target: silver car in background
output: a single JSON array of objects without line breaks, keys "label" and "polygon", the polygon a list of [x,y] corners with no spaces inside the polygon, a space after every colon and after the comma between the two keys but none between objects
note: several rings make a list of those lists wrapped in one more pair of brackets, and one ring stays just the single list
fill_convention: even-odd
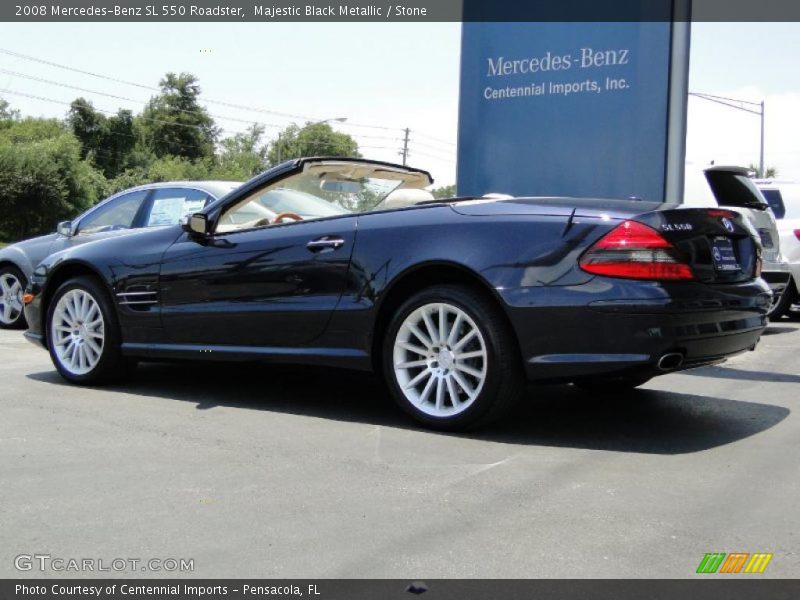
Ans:
[{"label": "silver car in background", "polygon": [[24,328],[26,324],[24,318],[22,296],[34,268],[45,258],[55,252],[80,244],[138,229],[176,224],[183,216],[200,210],[208,204],[217,200],[239,186],[242,182],[216,181],[181,181],[148,184],[124,190],[100,202],[71,221],[60,222],[55,233],[18,242],[0,250],[0,328]]}]

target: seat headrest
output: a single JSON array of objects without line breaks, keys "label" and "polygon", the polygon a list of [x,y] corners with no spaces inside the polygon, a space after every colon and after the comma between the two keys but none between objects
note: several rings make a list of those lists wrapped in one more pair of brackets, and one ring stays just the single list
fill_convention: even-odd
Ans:
[{"label": "seat headrest", "polygon": [[386,196],[379,206],[385,209],[393,209],[407,207],[421,202],[435,200],[433,194],[427,190],[414,188],[400,188],[393,191]]}]

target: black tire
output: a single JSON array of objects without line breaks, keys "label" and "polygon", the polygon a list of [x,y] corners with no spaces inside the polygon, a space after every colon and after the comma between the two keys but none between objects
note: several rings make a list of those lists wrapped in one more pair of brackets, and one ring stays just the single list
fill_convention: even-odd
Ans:
[{"label": "black tire", "polygon": [[[394,401],[408,414],[417,421],[429,427],[441,430],[452,431],[474,429],[488,424],[507,414],[517,402],[524,391],[525,379],[514,334],[497,304],[485,295],[468,287],[455,285],[441,285],[425,289],[415,294],[402,304],[392,317],[385,334],[382,347],[383,376]],[[412,404],[401,388],[394,366],[394,349],[398,334],[405,320],[415,311],[425,305],[443,303],[461,310],[472,320],[482,337],[486,352],[485,373],[481,389],[463,412],[450,416],[433,416],[424,412]]]},{"label": "black tire", "polygon": [[602,396],[628,394],[636,388],[650,381],[653,377],[643,376],[620,376],[622,377],[604,378],[600,377],[580,379],[573,382],[575,386],[587,392]]},{"label": "black tire", "polygon": [[[26,278],[22,272],[16,267],[12,265],[6,265],[0,268],[0,279],[6,276],[10,276],[18,281],[23,292],[28,283]],[[23,329],[27,328],[27,323],[24,315],[24,311],[20,309],[18,314],[14,316],[9,320],[0,319],[0,329]],[[3,295],[3,290],[0,288],[0,310],[4,310],[6,301]]]},{"label": "black tire", "polygon": [[[118,381],[129,373],[135,366],[135,361],[128,360],[121,354],[121,334],[115,311],[107,291],[97,280],[91,277],[78,277],[67,281],[58,288],[49,303],[47,312],[46,327],[48,346],[52,361],[60,375],[69,382],[81,385],[101,385]],[[86,373],[76,374],[63,364],[55,348],[53,329],[53,323],[56,307],[60,299],[72,290],[80,290],[89,294],[97,304],[103,319],[104,337],[100,357],[95,366]]]},{"label": "black tire", "polygon": [[779,319],[788,314],[792,306],[798,299],[795,284],[792,278],[790,278],[784,291],[776,303],[771,308],[767,316],[772,321]]}]

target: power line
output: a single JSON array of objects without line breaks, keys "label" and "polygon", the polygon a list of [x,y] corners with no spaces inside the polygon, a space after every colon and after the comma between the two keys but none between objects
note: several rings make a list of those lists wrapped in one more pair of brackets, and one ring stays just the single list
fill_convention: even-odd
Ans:
[{"label": "power line", "polygon": [[455,159],[452,157],[446,157],[434,155],[429,153],[417,150],[413,150],[409,152],[409,156],[416,155],[420,155],[424,156],[445,162],[450,163],[454,163]]},{"label": "power line", "polygon": [[[70,89],[87,93],[94,94],[114,99],[141,104],[147,106],[149,101],[140,100],[76,86],[60,82],[5,69],[0,69],[0,73],[6,74],[38,82]],[[277,124],[261,122],[220,115],[194,110],[175,108],[170,108],[170,110],[187,114],[199,115],[212,117],[216,119],[227,120],[251,124],[257,124],[269,127],[281,128],[285,126]]]},{"label": "power line", "polygon": [[[195,129],[208,133],[213,133],[213,128],[203,127],[204,126],[175,122],[173,122],[150,118],[139,115],[137,118],[147,121],[153,122],[169,126],[177,126]],[[36,95],[4,88],[0,88],[0,92],[21,96],[42,101],[71,106],[71,103],[63,101]],[[103,113],[115,115],[117,112],[97,108],[93,109]],[[219,131],[227,131],[224,129],[220,128]]]},{"label": "power line", "polygon": [[420,132],[416,132],[416,135],[418,135],[433,141],[441,143],[446,145],[455,147],[456,143],[449,141],[424,133]]},{"label": "power line", "polygon": [[[101,79],[160,93],[163,91],[160,88],[105,75],[69,66],[6,49],[0,48],[0,53],[18,58],[43,64],[53,67],[67,70]],[[223,101],[204,98],[204,102],[211,103],[238,109],[286,117],[295,119],[314,120],[307,116],[281,112],[257,107],[251,107]]]},{"label": "power line", "polygon": [[[18,58],[77,73],[116,83],[133,86],[138,88],[161,93],[160,88],[102,74],[66,65],[6,49],[0,47],[0,53]],[[318,121],[314,117],[278,111],[257,107],[249,106],[231,102],[206,98],[202,98],[204,102],[252,112],[256,112],[306,121]],[[377,125],[347,122],[347,126],[393,131],[402,131],[398,128]]]},{"label": "power line", "polygon": [[[94,94],[114,99],[141,104],[146,106],[150,102],[137,99],[72,85],[62,82],[34,76],[19,72],[5,69],[0,69],[0,73],[6,74],[38,82],[87,93]],[[187,114],[209,116],[221,120],[225,120],[249,124],[260,125],[267,127],[280,129],[286,127],[285,125],[245,119],[233,117],[200,111],[186,109],[172,108],[169,109]],[[386,136],[382,136],[363,134],[348,134],[352,136],[365,139],[376,139],[392,141],[400,141],[400,138]]]},{"label": "power line", "polygon": [[455,153],[457,151],[454,149],[446,149],[423,142],[421,142],[418,140],[411,140],[412,144],[421,146],[437,152]]},{"label": "power line", "polygon": [[[120,84],[128,85],[153,92],[162,93],[161,88],[78,68],[7,49],[0,48],[0,53],[17,58],[77,73]],[[284,118],[312,121],[319,120],[308,116],[278,111],[220,100],[205,98],[201,98],[200,102],[220,105],[235,109],[272,115]],[[40,82],[78,90],[121,100],[144,104],[148,102],[107,93],[83,88],[3,69],[4,73]],[[352,122],[349,121],[340,125],[345,128],[349,127],[364,128],[402,133],[403,128]],[[251,124],[256,123],[269,127],[279,128],[284,126],[273,123],[267,123],[233,117],[210,114],[214,118]],[[349,135],[366,139],[380,139],[394,141],[401,141],[400,137],[378,136],[354,133]],[[449,146],[455,146],[455,143],[424,133],[414,132],[418,135],[435,142]],[[190,114],[195,111],[181,110]]]}]

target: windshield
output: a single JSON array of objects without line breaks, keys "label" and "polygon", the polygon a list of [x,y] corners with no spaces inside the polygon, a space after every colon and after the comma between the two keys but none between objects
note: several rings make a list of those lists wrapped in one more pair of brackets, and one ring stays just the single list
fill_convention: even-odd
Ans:
[{"label": "windshield", "polygon": [[328,167],[321,164],[281,180],[273,185],[253,193],[224,212],[217,227],[218,231],[223,232],[255,228],[279,224],[286,221],[308,220],[380,209],[383,201],[390,193],[405,184],[402,177],[385,169],[380,171],[349,165],[346,170],[335,165]]}]

